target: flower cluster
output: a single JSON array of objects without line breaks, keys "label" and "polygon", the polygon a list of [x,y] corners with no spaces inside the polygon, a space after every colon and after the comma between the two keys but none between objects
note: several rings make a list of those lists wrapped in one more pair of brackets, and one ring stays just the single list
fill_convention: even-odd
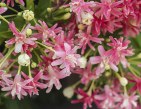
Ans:
[{"label": "flower cluster", "polygon": [[[77,100],[72,100],[72,103],[83,103],[83,109],[92,108],[92,103],[96,104],[99,109],[140,109],[140,96],[137,92],[141,93],[141,80],[140,67],[141,63],[140,61],[141,57],[139,53],[141,48],[134,46],[133,42],[138,46],[136,38],[140,34],[141,22],[141,0],[106,0],[96,1],[72,0],[68,3],[67,1],[59,7],[52,8],[48,8],[44,20],[35,15],[34,10],[28,10],[26,5],[28,1],[20,0],[3,0],[0,4],[0,19],[9,27],[7,31],[11,33],[7,39],[3,41],[5,48],[1,54],[0,52],[0,83],[1,91],[6,92],[6,96],[11,95],[13,99],[17,96],[20,101],[25,96],[39,95],[40,90],[46,89],[46,93],[52,92],[51,91],[54,86],[58,90],[62,88],[61,79],[68,77],[73,78],[72,74],[77,75],[78,81],[72,85],[67,87],[63,92],[68,99],[72,98],[76,92],[77,96]],[[2,14],[9,9],[11,9],[18,14],[15,16],[6,16]],[[16,21],[12,19],[14,17],[19,17],[25,22],[21,29]],[[15,2],[22,6],[23,11],[19,12],[13,8]],[[48,20],[51,16],[60,15],[60,12],[62,16],[55,17],[50,20]],[[10,17],[10,20],[6,19]]]}]

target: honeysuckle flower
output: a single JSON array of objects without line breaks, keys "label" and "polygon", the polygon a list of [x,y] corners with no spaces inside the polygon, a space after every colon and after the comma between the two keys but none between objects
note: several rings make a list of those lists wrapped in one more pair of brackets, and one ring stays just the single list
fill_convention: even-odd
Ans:
[{"label": "honeysuckle flower", "polygon": [[5,86],[3,86],[1,90],[4,91],[8,92],[7,93],[6,95],[10,95],[11,94],[13,99],[14,98],[15,98],[16,95],[20,101],[22,97],[23,99],[23,96],[27,96],[28,94],[28,92],[26,90],[32,89],[32,86],[30,86],[26,85],[32,81],[32,79],[29,79],[25,80],[20,76],[22,75],[18,74],[14,77],[14,80],[10,79],[10,77],[7,77],[2,75],[2,78],[5,83],[6,83]]},{"label": "honeysuckle flower", "polygon": [[122,37],[118,39],[116,38],[112,38],[114,37],[110,36],[110,40],[113,42],[109,43],[108,42],[108,46],[112,47],[112,49],[108,51],[108,54],[111,54],[111,61],[112,61],[117,64],[119,64],[119,62],[121,62],[123,66],[123,67],[127,67],[128,65],[128,63],[126,59],[126,56],[132,56],[133,54],[133,50],[130,48],[129,47],[130,41],[128,40],[124,40],[124,38]]},{"label": "honeysuckle flower", "polygon": [[133,75],[135,74],[130,73],[128,74],[129,78],[129,81],[133,83],[134,83],[134,86],[130,89],[130,93],[131,92],[139,91],[141,95],[141,78],[137,76]]},{"label": "honeysuckle flower", "polygon": [[38,38],[43,40],[44,41],[48,40],[50,38],[54,38],[58,35],[57,34],[61,32],[62,28],[61,27],[57,27],[57,24],[56,24],[50,28],[48,26],[44,21],[40,21],[39,19],[39,24],[36,24],[34,28],[33,26],[32,29],[39,31],[32,36],[34,36]]},{"label": "honeysuckle flower", "polygon": [[110,20],[111,15],[116,16],[114,17],[119,17],[122,13],[120,11],[120,7],[119,6],[121,3],[121,1],[117,1],[107,0],[101,0],[100,4],[99,2],[96,2],[96,7],[98,8],[95,14],[96,16],[101,18],[105,17],[106,19]]},{"label": "honeysuckle flower", "polygon": [[60,72],[60,70],[56,67],[52,67],[50,64],[48,67],[48,74],[43,76],[43,79],[47,80],[47,88],[46,93],[49,93],[52,89],[54,84],[56,88],[58,91],[62,86],[59,80],[64,78],[67,76]]},{"label": "honeysuckle flower", "polygon": [[33,37],[31,37],[31,38],[26,36],[26,30],[31,26],[29,25],[21,32],[18,31],[14,23],[14,22],[10,23],[9,22],[9,27],[12,32],[14,33],[12,34],[16,37],[11,38],[10,40],[6,41],[6,45],[9,46],[13,45],[14,43],[15,45],[15,51],[14,49],[15,53],[19,53],[27,50],[29,47],[30,46],[34,47],[36,43],[35,42],[37,39]]},{"label": "honeysuckle flower", "polygon": [[94,46],[90,43],[92,42],[99,43],[103,43],[101,42],[105,39],[101,38],[99,38],[95,36],[92,36],[91,33],[91,26],[88,27],[86,32],[81,31],[77,34],[76,35],[78,38],[78,44],[80,48],[82,48],[81,54],[82,53],[83,55],[87,46],[88,45],[91,49],[95,50]]},{"label": "honeysuckle flower", "polygon": [[98,46],[98,51],[100,55],[101,56],[95,56],[90,58],[90,63],[93,64],[99,64],[97,68],[96,69],[96,74],[97,76],[101,75],[104,71],[110,69],[110,68],[114,70],[116,73],[118,71],[118,67],[115,65],[117,64],[115,64],[110,60],[110,56],[108,55],[106,55],[106,51],[104,50],[103,46],[99,45],[101,46]]},{"label": "honeysuckle flower", "polygon": [[91,15],[89,16],[92,16],[94,12],[92,8],[95,7],[95,3],[92,1],[88,2],[84,2],[84,0],[72,0],[70,4],[71,11],[75,13],[77,18],[78,22],[82,22],[82,13],[86,13]]},{"label": "honeysuckle flower", "polygon": [[134,93],[130,94],[132,95],[126,95],[128,94],[121,95],[122,101],[121,99],[121,104],[119,104],[120,109],[128,109],[126,108],[130,109],[137,108],[137,101],[139,97],[139,96]]},{"label": "honeysuckle flower", "polygon": [[15,3],[14,2],[14,1],[24,6],[25,5],[24,0],[3,0],[1,1],[4,2],[6,1],[7,5],[11,5],[13,8]]},{"label": "honeysuckle flower", "polygon": [[105,85],[104,88],[104,92],[102,94],[98,94],[94,96],[97,101],[98,99],[100,103],[100,107],[103,109],[103,108],[106,109],[115,109],[117,106],[117,104],[120,100],[121,102],[121,99],[117,92],[116,92],[107,85]]},{"label": "honeysuckle flower", "polygon": [[31,77],[27,76],[25,73],[22,73],[22,74],[25,79],[31,79],[33,80],[29,82],[28,85],[31,86],[33,87],[29,90],[28,91],[28,92],[30,96],[35,95],[39,95],[39,89],[44,89],[48,86],[47,85],[39,81],[43,78],[43,72],[41,71],[34,76],[35,77]]},{"label": "honeysuckle flower", "polygon": [[92,103],[96,103],[97,105],[97,102],[94,97],[94,93],[91,95],[89,95],[81,89],[79,88],[80,89],[76,90],[76,93],[81,96],[81,98],[77,100],[73,100],[72,103],[83,103],[83,109],[87,109],[88,107],[91,108],[92,108]]},{"label": "honeysuckle flower", "polygon": [[90,81],[98,78],[95,73],[96,72],[92,70],[92,66],[89,62],[86,67],[87,68],[78,68],[75,70],[73,72],[80,75],[81,77],[81,83],[87,85]]},{"label": "honeysuckle flower", "polygon": [[54,59],[57,59],[55,60],[51,63],[52,66],[56,66],[60,65],[60,67],[62,70],[61,72],[65,74],[67,76],[68,76],[72,73],[70,71],[71,69],[72,68],[73,68],[77,66],[78,66],[79,63],[78,60],[80,57],[80,55],[78,54],[76,54],[76,52],[78,48],[78,47],[75,46],[73,49],[68,43],[64,43],[63,47],[56,47],[54,57]]}]

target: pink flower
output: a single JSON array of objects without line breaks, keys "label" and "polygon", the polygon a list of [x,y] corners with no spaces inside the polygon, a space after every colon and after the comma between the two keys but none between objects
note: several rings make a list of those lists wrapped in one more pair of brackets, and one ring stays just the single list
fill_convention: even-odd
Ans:
[{"label": "pink flower", "polygon": [[6,7],[0,7],[0,15],[8,10],[7,9]]},{"label": "pink flower", "polygon": [[[13,8],[14,6],[14,2],[15,0],[2,0],[2,2],[7,1],[7,5],[10,5],[10,3]],[[16,0],[17,4],[18,3],[24,6],[25,5],[24,0]]]},{"label": "pink flower", "polygon": [[38,88],[43,89],[44,89],[48,86],[47,85],[39,81],[41,80],[43,76],[43,72],[41,71],[33,77],[30,77],[28,76],[24,73],[22,73],[23,77],[26,79],[32,79],[32,81],[28,83],[28,85],[34,87],[32,89],[28,90],[29,95],[31,96],[37,94],[35,95],[39,95],[39,93],[37,92],[39,92]]},{"label": "pink flower", "polygon": [[120,109],[130,109],[137,108],[137,103],[138,105],[137,101],[139,97],[138,95],[135,95],[135,93],[133,93],[130,95],[125,94],[121,96],[122,100],[120,105]]},{"label": "pink flower", "polygon": [[104,90],[105,91],[101,94],[99,94],[94,96],[96,100],[99,100],[101,108],[104,109],[115,109],[117,102],[121,101],[121,99],[117,92],[116,92],[107,85],[105,85]]},{"label": "pink flower", "polygon": [[6,43],[9,47],[10,46],[14,44],[15,44],[15,53],[18,53],[28,50],[28,49],[30,46],[35,47],[35,43],[36,45],[35,40],[38,40],[35,38],[28,38],[26,35],[26,30],[31,26],[29,25],[21,32],[19,32],[15,26],[14,22],[11,23],[9,23],[9,26],[10,30],[14,33],[12,34],[16,37],[9,39],[11,40],[6,41]]},{"label": "pink flower", "polygon": [[95,49],[91,43],[91,42],[100,43],[104,40],[103,38],[99,38],[95,36],[92,36],[91,33],[91,26],[88,27],[86,32],[82,32],[81,30],[78,34],[75,35],[78,37],[78,46],[79,44],[80,48],[82,48],[82,49],[81,53],[84,54],[84,52],[87,46],[88,45],[91,49],[95,50]]},{"label": "pink flower", "polygon": [[76,68],[76,70],[74,70],[74,73],[79,74],[81,77],[81,83],[85,84],[86,85],[92,80],[97,78],[95,74],[95,71],[92,71],[92,67],[91,69],[92,65],[89,63],[88,63],[86,68],[85,69],[81,68]]},{"label": "pink flower", "polygon": [[96,103],[97,105],[97,102],[94,98],[94,93],[91,95],[89,95],[81,89],[80,88],[75,92],[82,97],[83,98],[81,98],[77,100],[73,100],[72,103],[83,103],[83,109],[87,109],[87,107],[92,108],[92,103]]},{"label": "pink flower", "polygon": [[131,89],[130,92],[133,92],[138,90],[140,93],[141,95],[141,78],[136,76],[131,73],[127,74],[129,75],[129,81],[135,84],[134,85]]},{"label": "pink flower", "polygon": [[101,18],[105,17],[106,19],[110,20],[110,18],[112,15],[116,17],[119,17],[122,13],[121,14],[119,6],[121,3],[121,1],[117,1],[107,0],[101,0],[101,3],[97,2],[95,3],[97,4],[96,7],[98,8],[95,14],[96,16]]},{"label": "pink flower", "polygon": [[74,46],[76,47],[72,48],[71,47],[68,43],[64,43],[63,47],[61,47],[59,46],[55,48],[55,52],[54,59],[57,59],[55,60],[51,63],[52,66],[56,66],[60,65],[60,68],[64,70],[60,71],[65,74],[67,76],[69,76],[71,74],[70,70],[72,69],[70,68],[75,68],[78,64],[79,63],[78,58],[79,60],[80,56],[79,54],[76,54],[76,52],[78,48],[79,47]]},{"label": "pink flower", "polygon": [[70,7],[73,13],[74,12],[76,15],[78,23],[79,22],[83,22],[81,21],[82,19],[82,13],[84,13],[85,12],[91,14],[92,16],[94,12],[92,8],[95,7],[95,3],[92,1],[88,2],[84,2],[84,0],[72,0],[70,3]]},{"label": "pink flower", "polygon": [[48,74],[43,76],[43,79],[47,80],[47,91],[45,92],[49,93],[53,87],[54,84],[56,88],[58,91],[62,86],[59,80],[65,78],[65,75],[61,73],[59,69],[56,67],[52,67],[50,64],[48,67]]},{"label": "pink flower", "polygon": [[114,70],[116,73],[118,71],[118,67],[110,60],[110,56],[108,55],[106,55],[106,51],[104,50],[103,46],[99,45],[101,46],[98,46],[98,49],[100,56],[95,56],[90,58],[90,63],[93,64],[98,64],[99,62],[99,65],[96,69],[96,74],[97,76],[102,75],[100,74],[104,72],[104,71],[109,69],[110,68]]},{"label": "pink flower", "polygon": [[30,86],[26,85],[32,81],[32,79],[23,80],[21,77],[21,75],[17,74],[14,79],[15,80],[9,79],[12,77],[10,76],[3,76],[2,74],[2,78],[5,83],[5,86],[0,90],[4,91],[8,91],[9,92],[5,95],[7,95],[11,94],[14,99],[16,95],[17,95],[17,96],[20,101],[23,96],[27,96],[28,92],[25,91],[33,88],[31,87],[33,86]]},{"label": "pink flower", "polygon": [[38,31],[38,33],[35,33],[33,36],[43,40],[44,41],[48,40],[50,38],[55,38],[62,30],[62,28],[60,27],[57,28],[57,24],[56,24],[50,28],[49,28],[45,22],[43,21],[39,21],[40,25],[38,24],[34,25],[36,26],[31,28]]},{"label": "pink flower", "polygon": [[128,65],[128,63],[126,59],[126,56],[132,56],[133,55],[133,51],[130,47],[129,49],[128,46],[130,43],[130,41],[128,40],[124,40],[123,37],[122,37],[118,39],[114,38],[111,36],[110,35],[110,39],[112,42],[107,44],[111,47],[113,48],[107,52],[109,53],[107,54],[111,54],[111,61],[112,61],[117,64],[119,64],[120,61],[124,67],[127,67]]}]

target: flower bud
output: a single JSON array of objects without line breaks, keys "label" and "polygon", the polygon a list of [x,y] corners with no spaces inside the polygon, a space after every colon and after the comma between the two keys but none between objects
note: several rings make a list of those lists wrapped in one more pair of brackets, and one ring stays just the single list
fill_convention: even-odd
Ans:
[{"label": "flower bud", "polygon": [[139,58],[141,58],[141,53],[140,53],[136,56]]},{"label": "flower bud", "polygon": [[27,29],[26,32],[27,37],[28,36],[32,35],[32,30],[31,29]]},{"label": "flower bud", "polygon": [[71,14],[70,13],[66,13],[63,17],[64,20],[66,20],[70,18],[71,16]]},{"label": "flower bud", "polygon": [[2,2],[0,3],[0,7],[6,7],[6,4]]},{"label": "flower bud", "polygon": [[28,66],[30,63],[30,58],[26,53],[22,53],[24,54],[19,55],[18,60],[19,65],[26,66]]},{"label": "flower bud", "polygon": [[124,77],[121,77],[119,80],[121,85],[124,86],[126,86],[128,84],[128,80]]},{"label": "flower bud", "polygon": [[31,66],[32,68],[36,68],[37,67],[37,63],[33,62],[32,62]]},{"label": "flower bud", "polygon": [[23,13],[23,18],[28,21],[30,21],[34,19],[34,13],[33,12],[29,10],[25,10]]},{"label": "flower bud", "polygon": [[18,14],[18,16],[22,16],[22,12],[18,12],[17,16]]},{"label": "flower bud", "polygon": [[78,27],[79,30],[84,30],[85,28],[86,27],[82,24],[79,24]]},{"label": "flower bud", "polygon": [[47,8],[47,12],[51,13],[52,12],[52,8]]},{"label": "flower bud", "polygon": [[68,87],[63,90],[63,95],[68,98],[70,99],[70,97],[71,99],[74,94],[74,90],[73,87]]},{"label": "flower bud", "polygon": [[81,15],[82,19],[82,23],[86,25],[91,25],[93,18],[93,16],[89,13],[85,13],[84,11]]},{"label": "flower bud", "polygon": [[87,63],[87,59],[84,57],[82,57],[78,59],[80,68],[85,68]]}]

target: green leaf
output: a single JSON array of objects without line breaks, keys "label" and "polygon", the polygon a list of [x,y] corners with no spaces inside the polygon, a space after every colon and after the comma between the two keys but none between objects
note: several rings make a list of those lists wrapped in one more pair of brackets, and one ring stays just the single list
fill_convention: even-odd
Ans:
[{"label": "green leaf", "polygon": [[37,18],[44,17],[46,12],[47,12],[47,8],[50,7],[51,7],[51,0],[39,0],[38,4],[35,9],[36,17]]},{"label": "green leaf", "polygon": [[34,0],[26,0],[26,7],[29,11],[30,10],[34,11]]}]

